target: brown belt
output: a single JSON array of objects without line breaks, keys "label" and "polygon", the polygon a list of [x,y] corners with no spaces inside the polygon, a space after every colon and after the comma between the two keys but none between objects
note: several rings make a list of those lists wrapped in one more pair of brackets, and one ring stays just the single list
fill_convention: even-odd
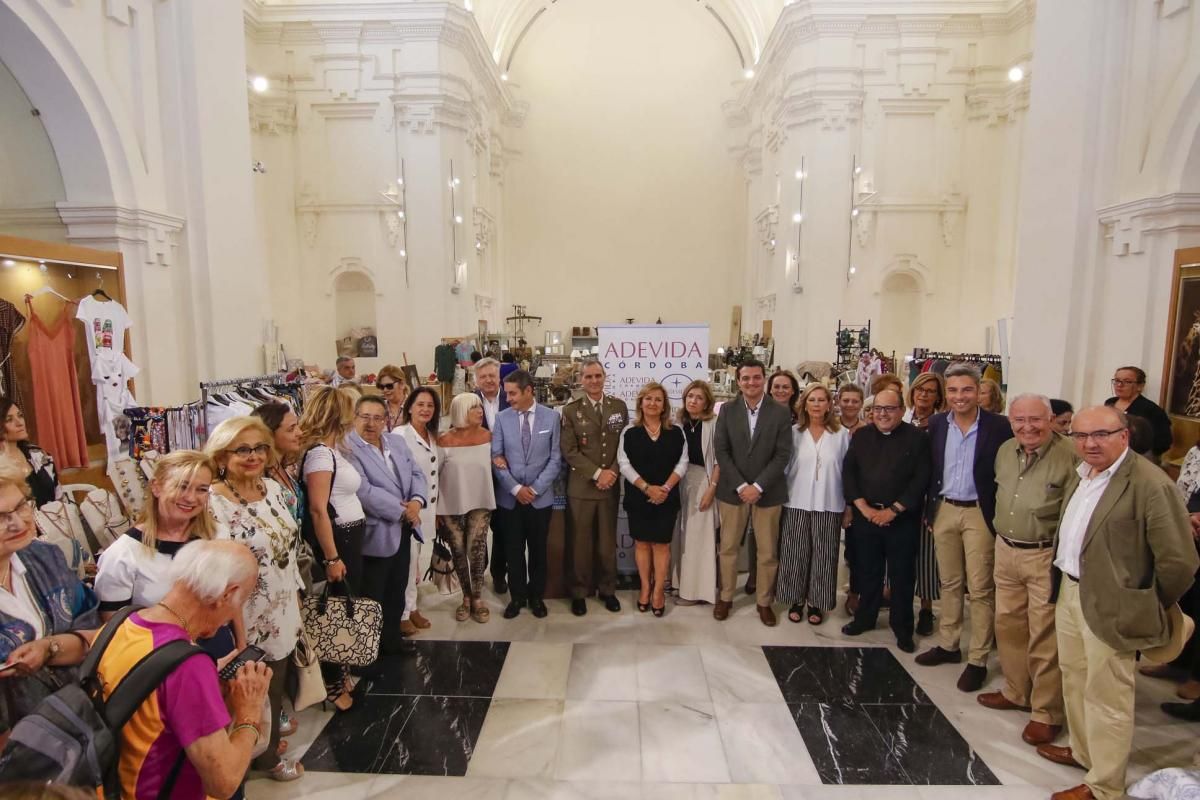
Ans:
[{"label": "brown belt", "polygon": [[965,501],[944,497],[943,496],[942,501],[954,506],[966,508],[970,508],[978,506],[978,500]]},{"label": "brown belt", "polygon": [[1073,582],[1078,583],[1080,579],[1067,573],[1063,572],[1062,574]]},{"label": "brown belt", "polygon": [[1000,534],[1000,538],[1011,547],[1018,549],[1034,549],[1038,550],[1048,548],[1053,546],[1053,540],[1034,542],[1027,542],[1010,539]]}]

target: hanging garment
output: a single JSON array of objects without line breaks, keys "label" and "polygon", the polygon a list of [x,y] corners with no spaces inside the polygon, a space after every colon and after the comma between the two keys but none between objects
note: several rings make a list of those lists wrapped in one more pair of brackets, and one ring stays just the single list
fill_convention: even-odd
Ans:
[{"label": "hanging garment", "polygon": [[122,351],[124,347],[124,338],[126,330],[130,327],[131,322],[124,307],[116,301],[101,301],[89,295],[79,300],[76,318],[84,323],[87,338],[89,355],[94,360],[97,350],[104,349]]},{"label": "hanging garment", "polygon": [[21,395],[16,381],[11,349],[12,340],[16,333],[24,327],[26,320],[16,307],[6,300],[0,299],[0,366],[0,393],[9,398],[18,406],[22,405]]},{"label": "hanging garment", "polygon": [[439,382],[446,384],[453,382],[457,363],[454,345],[446,343],[436,346],[434,356],[435,370]]},{"label": "hanging garment", "polygon": [[116,425],[123,417],[122,409],[135,405],[136,401],[128,387],[128,381],[138,373],[139,369],[119,350],[104,348],[95,351],[92,356],[92,380],[96,388],[99,424],[106,440],[109,461],[115,459],[120,455],[122,440]]},{"label": "hanging garment", "polygon": [[28,350],[34,388],[34,411],[38,428],[39,446],[51,454],[60,469],[85,467],[89,462],[83,424],[77,374],[74,359],[74,332],[66,307],[52,328],[47,326],[35,312],[27,298],[30,326]]}]

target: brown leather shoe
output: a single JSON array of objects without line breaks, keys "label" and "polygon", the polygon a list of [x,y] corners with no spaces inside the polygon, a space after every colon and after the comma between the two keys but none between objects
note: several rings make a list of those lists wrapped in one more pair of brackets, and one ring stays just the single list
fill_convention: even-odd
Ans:
[{"label": "brown leather shoe", "polygon": [[1086,768],[1073,757],[1071,748],[1045,743],[1037,746],[1036,750],[1037,754],[1050,761],[1063,765],[1073,767],[1080,769]]},{"label": "brown leather shoe", "polygon": [[401,634],[406,637],[410,637],[418,634],[420,631],[414,623],[410,620],[401,620],[400,627]]},{"label": "brown leather shoe", "polygon": [[419,611],[414,610],[411,614],[410,617],[411,622],[418,628],[423,629],[427,629],[431,627],[431,622],[426,618],[421,615]]},{"label": "brown leather shoe", "polygon": [[1094,795],[1090,789],[1085,783],[1062,791],[1056,792],[1051,795],[1051,800],[1094,800]]},{"label": "brown leather shoe", "polygon": [[727,619],[730,613],[732,606],[732,601],[727,601],[719,600],[714,604],[713,613],[714,620],[723,621]]},{"label": "brown leather shoe", "polygon": [[761,621],[765,626],[772,627],[777,626],[777,618],[771,606],[757,606],[757,610]]},{"label": "brown leather shoe", "polygon": [[1018,705],[1008,700],[1000,691],[995,692],[984,693],[977,696],[977,700],[979,704],[994,710],[1017,710],[1028,712],[1032,709],[1028,706],[1024,706]]},{"label": "brown leather shoe", "polygon": [[1053,742],[1062,731],[1062,725],[1053,725],[1034,721],[1030,721],[1026,726],[1022,734],[1022,738],[1027,744],[1035,746],[1043,745]]}]

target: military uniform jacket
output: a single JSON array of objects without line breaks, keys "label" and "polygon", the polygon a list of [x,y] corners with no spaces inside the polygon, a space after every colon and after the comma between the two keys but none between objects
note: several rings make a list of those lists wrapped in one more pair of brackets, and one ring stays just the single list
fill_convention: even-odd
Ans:
[{"label": "military uniform jacket", "polygon": [[619,473],[617,454],[622,432],[629,424],[628,410],[624,401],[605,395],[601,400],[602,413],[597,414],[592,401],[586,395],[565,405],[562,415],[561,450],[569,468],[567,488],[568,497],[583,499],[601,499],[612,497],[619,489],[620,479],[610,490],[600,491],[593,479],[597,469],[609,469]]}]

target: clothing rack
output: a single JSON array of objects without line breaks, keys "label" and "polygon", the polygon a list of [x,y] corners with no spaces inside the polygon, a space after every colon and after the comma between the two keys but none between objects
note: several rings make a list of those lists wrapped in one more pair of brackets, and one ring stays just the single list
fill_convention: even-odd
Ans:
[{"label": "clothing rack", "polygon": [[939,359],[955,362],[981,362],[999,366],[1002,359],[1000,355],[994,354],[964,353],[958,353],[928,350],[924,348],[914,348],[912,355],[912,360]]},{"label": "clothing rack", "polygon": [[205,440],[209,432],[207,409],[211,395],[218,389],[229,388],[252,388],[258,386],[282,386],[292,384],[301,385],[302,381],[296,380],[289,381],[287,374],[282,372],[205,382],[199,384],[201,395],[200,407],[201,411],[201,429]]}]

